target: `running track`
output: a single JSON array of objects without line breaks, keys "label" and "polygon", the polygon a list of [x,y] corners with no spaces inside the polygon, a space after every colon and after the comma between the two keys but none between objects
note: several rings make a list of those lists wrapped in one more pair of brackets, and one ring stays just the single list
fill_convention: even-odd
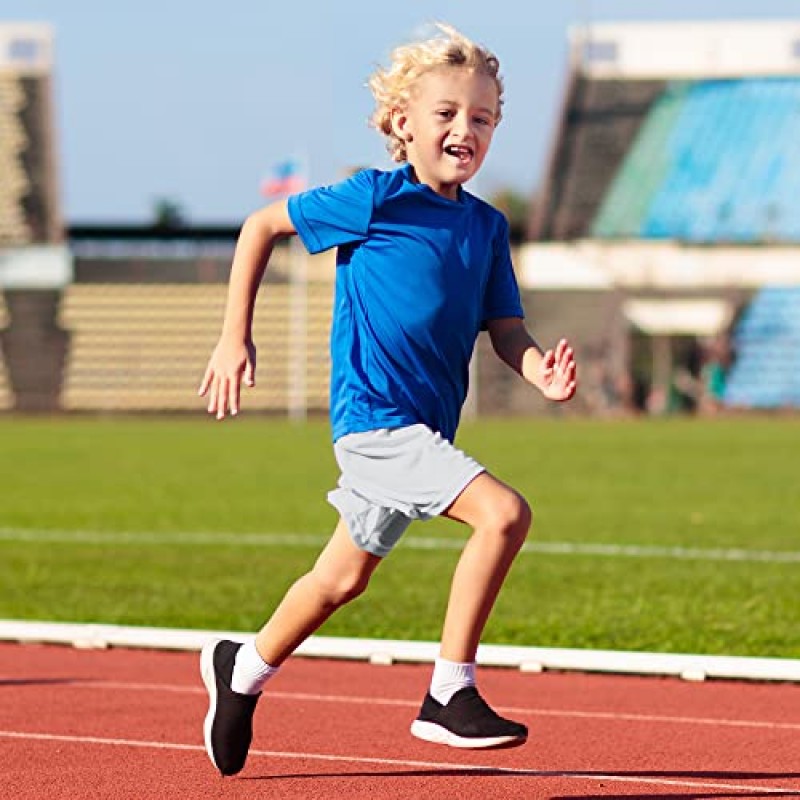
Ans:
[{"label": "running track", "polygon": [[198,654],[115,649],[93,652],[59,646],[0,644],[0,799],[49,800],[108,798],[113,800],[254,798],[489,799],[631,798],[665,800],[671,798],[800,797],[800,689],[799,685],[721,682],[689,683],[675,679],[576,674],[523,674],[515,671],[484,669],[479,673],[482,691],[498,709],[527,723],[532,731],[527,745],[516,749],[476,752],[439,747],[414,740],[407,731],[427,686],[430,666],[386,665],[298,658],[288,661],[258,708],[253,749],[244,771],[235,778],[219,778],[204,754],[201,729],[207,703],[198,672]]}]

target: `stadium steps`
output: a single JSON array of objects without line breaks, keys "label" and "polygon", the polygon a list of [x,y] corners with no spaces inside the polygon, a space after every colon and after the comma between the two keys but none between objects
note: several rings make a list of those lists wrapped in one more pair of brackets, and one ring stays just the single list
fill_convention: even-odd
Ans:
[{"label": "stadium steps", "polygon": [[[221,327],[227,289],[223,284],[74,284],[65,291],[59,312],[59,323],[71,334],[61,398],[61,406],[66,410],[167,411],[203,409],[204,402],[195,394]],[[308,287],[306,344],[302,354],[291,342],[293,330],[291,323],[292,288],[287,284],[270,284],[260,292],[255,313],[254,336],[258,350],[257,387],[246,390],[246,408],[262,410],[286,410],[293,381],[290,361],[299,356],[305,365],[305,405],[311,409],[327,409],[329,376],[328,339],[331,314],[331,284],[309,283]]]},{"label": "stadium steps", "polygon": [[724,397],[726,406],[741,408],[770,409],[800,408],[800,287],[765,287],[757,293],[742,315],[735,329],[733,338],[736,358],[729,374]]},{"label": "stadium steps", "polygon": [[[5,411],[13,409],[15,402],[14,394],[10,382],[4,354],[2,347],[0,347],[0,411]],[[10,318],[6,304],[4,294],[0,291],[0,333],[10,325]]]},{"label": "stadium steps", "polygon": [[13,389],[15,408],[31,411],[50,412],[58,409],[59,393],[68,343],[67,334],[56,325],[55,318],[62,291],[55,289],[22,289],[5,287],[4,292],[4,302],[8,322],[4,331],[0,325],[0,344],[2,348],[7,382]]},{"label": "stadium steps", "polygon": [[538,240],[581,238],[591,234],[591,227],[608,189],[634,141],[651,105],[663,93],[664,81],[593,80],[578,78],[570,90],[560,125],[558,139],[548,166],[547,189],[532,209],[531,236]]},{"label": "stadium steps", "polygon": [[669,170],[667,141],[686,101],[688,84],[676,83],[669,87],[657,101],[648,115],[622,167],[615,177],[595,219],[592,230],[594,237],[637,237],[647,214],[651,198]]}]

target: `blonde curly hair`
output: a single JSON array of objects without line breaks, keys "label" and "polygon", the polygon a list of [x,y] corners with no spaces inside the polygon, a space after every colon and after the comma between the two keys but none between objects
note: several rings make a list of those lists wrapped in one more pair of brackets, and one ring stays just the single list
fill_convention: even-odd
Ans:
[{"label": "blonde curly hair", "polygon": [[434,69],[444,66],[462,67],[490,77],[495,81],[498,92],[498,108],[495,119],[496,125],[501,120],[503,81],[499,73],[499,61],[493,53],[469,39],[451,26],[443,23],[435,23],[438,34],[426,40],[396,47],[391,53],[390,66],[386,69],[379,67],[367,82],[377,103],[369,122],[387,138],[387,149],[392,159],[397,162],[407,162],[406,142],[396,135],[391,124],[392,110],[404,107],[409,102],[414,84],[421,76]]}]

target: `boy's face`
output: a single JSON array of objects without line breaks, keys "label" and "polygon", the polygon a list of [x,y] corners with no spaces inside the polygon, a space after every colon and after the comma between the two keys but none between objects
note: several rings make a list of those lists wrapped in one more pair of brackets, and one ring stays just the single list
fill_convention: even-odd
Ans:
[{"label": "boy's face", "polygon": [[421,76],[417,82],[407,107],[394,111],[392,119],[395,133],[406,140],[408,161],[414,169],[418,180],[449,199],[457,199],[458,187],[477,174],[488,151],[496,124],[499,101],[498,89],[494,80],[490,76],[459,67],[440,67]]}]

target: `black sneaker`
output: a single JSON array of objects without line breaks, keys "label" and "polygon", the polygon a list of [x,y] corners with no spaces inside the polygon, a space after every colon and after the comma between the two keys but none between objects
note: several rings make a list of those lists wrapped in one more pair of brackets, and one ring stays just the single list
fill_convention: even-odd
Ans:
[{"label": "black sneaker", "polygon": [[234,692],[230,687],[236,653],[242,645],[233,641],[221,640],[207,643],[201,650],[201,675],[209,695],[209,707],[204,724],[204,739],[207,752],[212,762],[222,775],[232,775],[238,773],[244,766],[252,738],[252,718],[260,694],[248,695]]},{"label": "black sneaker", "polygon": [[446,705],[442,705],[427,693],[418,717],[411,725],[411,734],[428,742],[448,745],[453,747],[477,749],[521,745],[526,741],[528,733],[527,726],[500,717],[482,698],[475,687],[466,687],[457,691]]}]

